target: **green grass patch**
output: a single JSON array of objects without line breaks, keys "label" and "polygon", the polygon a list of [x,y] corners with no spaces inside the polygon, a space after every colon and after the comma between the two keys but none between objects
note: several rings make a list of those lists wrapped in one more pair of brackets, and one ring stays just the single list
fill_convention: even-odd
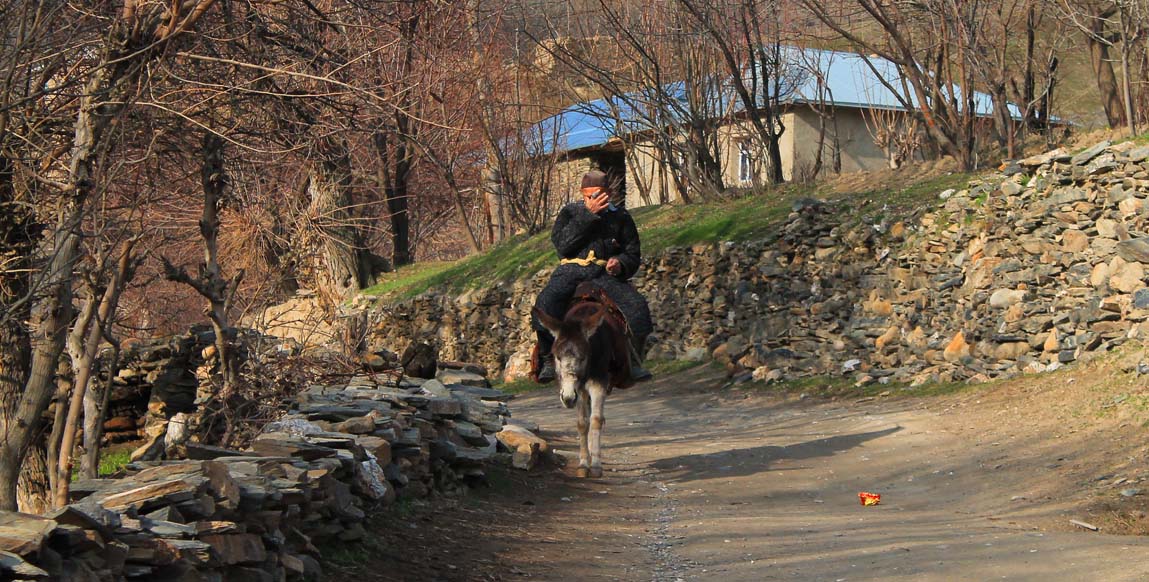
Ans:
[{"label": "green grass patch", "polygon": [[860,209],[864,212],[882,209],[892,214],[904,214],[928,205],[938,205],[939,194],[950,189],[959,190],[968,187],[974,175],[965,173],[954,172],[923,180],[901,188],[868,191],[858,194],[852,193],[841,196],[841,198],[861,201]]},{"label": "green grass patch", "polygon": [[368,295],[387,295],[396,291],[419,285],[424,282],[435,278],[451,268],[455,264],[452,262],[427,262],[404,266],[392,272],[384,274],[375,285],[362,292]]},{"label": "green grass patch", "polygon": [[433,263],[428,266],[420,264],[404,267],[389,275],[380,283],[364,291],[366,295],[387,296],[397,299],[411,298],[432,288],[450,292],[457,292],[488,286],[498,282],[511,281],[530,276],[558,260],[547,232],[531,236],[520,235],[502,243],[485,252],[453,262]]},{"label": "green grass patch", "polygon": [[[111,476],[123,469],[125,465],[129,464],[131,461],[130,457],[133,450],[131,445],[125,446],[117,445],[116,447],[101,450],[98,466],[98,477],[102,478]],[[79,470],[80,470],[78,457],[75,461],[71,477],[72,482],[80,478]]]},{"label": "green grass patch", "polygon": [[539,384],[528,378],[524,378],[508,382],[493,385],[494,388],[510,394],[522,394],[537,391],[548,386],[544,384]]},{"label": "green grass patch", "polygon": [[[791,212],[794,200],[805,197],[820,198],[847,204],[859,216],[895,217],[936,203],[938,194],[946,189],[967,187],[971,178],[970,174],[950,173],[914,183],[908,186],[847,193],[831,193],[818,185],[787,185],[747,191],[744,195],[713,202],[646,207],[632,211],[640,233],[644,255],[650,257],[669,248],[724,241],[740,242],[765,238],[777,232]],[[532,236],[518,235],[482,253],[451,262],[420,263],[403,267],[384,276],[378,284],[364,291],[366,295],[382,296],[392,300],[408,299],[433,288],[451,294],[527,278],[558,262],[547,231]]]},{"label": "green grass patch", "polygon": [[117,450],[111,450],[104,452],[101,456],[99,461],[98,474],[101,477],[112,475],[123,469],[124,466],[131,462],[130,458],[132,450],[128,448]]},{"label": "green grass patch", "polygon": [[683,360],[651,360],[645,363],[646,369],[652,373],[656,378],[680,373],[703,365],[705,361]]},{"label": "green grass patch", "polygon": [[680,205],[661,207],[653,211],[636,213],[644,254],[652,255],[673,247],[682,247],[704,242],[731,241],[742,241],[765,237],[778,227],[790,212],[790,203],[794,195],[765,194],[707,204]]}]

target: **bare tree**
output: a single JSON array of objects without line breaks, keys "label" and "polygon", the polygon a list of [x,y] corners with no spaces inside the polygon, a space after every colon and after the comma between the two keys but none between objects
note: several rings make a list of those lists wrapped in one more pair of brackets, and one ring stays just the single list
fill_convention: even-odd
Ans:
[{"label": "bare tree", "polygon": [[211,322],[215,338],[214,344],[219,363],[219,373],[221,383],[220,398],[226,400],[235,392],[237,381],[237,364],[232,343],[233,331],[230,324],[229,312],[237,289],[244,275],[244,271],[238,271],[229,279],[224,277],[220,263],[218,243],[220,224],[219,212],[226,204],[226,176],[224,168],[223,141],[216,135],[209,133],[203,137],[201,178],[203,190],[203,210],[199,225],[204,247],[203,261],[198,264],[196,277],[190,276],[183,267],[178,267],[167,259],[163,259],[165,271],[169,280],[183,283],[191,287],[208,302],[207,316]]},{"label": "bare tree", "polygon": [[97,356],[101,341],[105,338],[115,316],[121,294],[139,263],[138,258],[133,256],[133,249],[138,239],[132,238],[121,243],[113,257],[114,265],[111,269],[101,269],[101,273],[111,271],[105,285],[92,280],[88,287],[88,297],[72,329],[67,344],[74,376],[69,397],[66,402],[62,398],[57,405],[61,410],[66,410],[63,421],[54,424],[51,448],[57,451],[56,473],[52,489],[54,507],[62,507],[68,503],[69,487],[73,466],[73,452],[76,446],[78,430],[85,400],[89,398],[89,385],[96,372]]},{"label": "bare tree", "polygon": [[[147,73],[146,64],[162,57],[173,41],[189,31],[213,4],[215,0],[186,0],[165,4],[126,1],[117,12],[108,15],[106,32],[98,46],[74,53],[74,67],[83,71],[82,90],[76,107],[74,129],[69,146],[53,159],[43,160],[44,167],[60,166],[63,180],[42,179],[59,193],[55,217],[43,243],[37,282],[25,295],[24,304],[29,305],[32,354],[30,364],[19,397],[9,393],[0,396],[5,405],[0,417],[0,497],[0,509],[16,509],[16,484],[23,460],[41,424],[41,418],[53,395],[55,371],[72,314],[72,273],[80,254],[80,229],[91,198],[101,180],[96,162],[109,145],[104,141],[110,124],[138,94],[138,86]],[[26,12],[26,16],[36,23],[43,13]],[[8,313],[18,310],[19,299],[6,306]]]},{"label": "bare tree", "polygon": [[[855,0],[833,5],[816,0],[799,0],[802,6],[837,35],[849,42],[863,55],[877,55],[896,65],[900,79],[887,79],[879,71],[879,77],[900,101],[903,109],[917,113],[930,140],[941,152],[953,155],[965,170],[975,167],[978,140],[975,63],[969,56],[980,52],[985,41],[979,22],[985,7],[982,3],[953,0],[933,0],[911,3],[891,3],[878,0]],[[882,32],[877,39],[861,32],[868,26],[875,27]]]},{"label": "bare tree", "polygon": [[[1140,118],[1149,115],[1148,111],[1137,111],[1137,104],[1147,98],[1139,95],[1138,83],[1143,84],[1144,80],[1136,81],[1137,73],[1133,70],[1139,60],[1144,74],[1149,33],[1149,3],[1144,0],[1060,0],[1059,4],[1063,17],[1082,32],[1090,51],[1091,61],[1107,119],[1111,127],[1129,127],[1132,133],[1137,133]],[[1117,79],[1114,63],[1119,61],[1121,80]],[[1115,49],[1120,53],[1116,62],[1110,52]]]},{"label": "bare tree", "polygon": [[736,0],[729,3],[692,0],[677,0],[703,29],[720,52],[733,88],[754,130],[753,134],[760,149],[765,152],[767,180],[774,185],[784,181],[780,144],[781,138],[786,129],[783,119],[783,104],[799,82],[801,60],[785,59],[783,53],[783,25],[785,12],[783,3],[778,0]]}]

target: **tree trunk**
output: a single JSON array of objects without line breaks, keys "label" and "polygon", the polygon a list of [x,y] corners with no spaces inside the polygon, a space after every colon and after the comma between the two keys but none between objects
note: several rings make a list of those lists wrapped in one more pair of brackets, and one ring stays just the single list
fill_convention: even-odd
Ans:
[{"label": "tree trunk", "polygon": [[369,254],[365,251],[363,241],[350,210],[351,204],[351,161],[345,144],[333,137],[324,137],[319,147],[320,157],[311,167],[307,189],[310,201],[309,214],[312,220],[315,249],[312,255],[315,284],[319,295],[333,307],[369,285],[371,271]]},{"label": "tree trunk", "polygon": [[[45,255],[53,257],[46,267],[45,296],[33,307],[30,326],[35,332],[31,339],[32,351],[31,370],[14,412],[0,420],[0,488],[0,510],[16,510],[16,486],[23,460],[42,424],[42,412],[47,409],[55,388],[55,369],[62,350],[72,311],[72,266],[78,258],[79,242],[78,229],[83,208],[82,200],[73,199],[58,226],[51,247]],[[86,191],[90,184],[78,187]]]},{"label": "tree trunk", "polygon": [[120,352],[119,343],[110,337],[106,337],[113,345],[109,360],[107,374],[100,392],[90,390],[85,394],[84,408],[83,450],[80,473],[82,478],[89,479],[98,478],[99,454],[102,445],[103,431],[103,426],[106,416],[108,403],[114,379],[118,371],[117,365]]},{"label": "tree trunk", "polygon": [[[23,299],[28,290],[27,260],[19,260],[0,272],[0,304],[4,308],[0,313],[0,425],[11,426],[15,421],[15,416],[21,394],[29,376],[31,361],[31,348],[30,337],[24,323],[28,318],[28,310],[15,304]],[[12,181],[12,165],[6,158],[0,155],[0,242],[16,257],[29,257],[34,246],[30,238],[32,232],[30,216],[19,211]],[[2,483],[15,483],[10,473]],[[7,508],[12,509],[15,502],[14,498]]]},{"label": "tree trunk", "polygon": [[52,507],[49,492],[49,470],[46,450],[42,439],[38,439],[27,451],[20,473],[17,488],[18,510],[25,513],[38,514],[46,514]]},{"label": "tree trunk", "polygon": [[1126,123],[1123,104],[1110,55],[1109,44],[1102,39],[1106,33],[1103,20],[1095,17],[1091,33],[1084,35],[1090,51],[1091,62],[1107,119],[1110,126],[1114,128],[1124,127]]},{"label": "tree trunk", "polygon": [[[83,316],[78,321],[75,345],[71,351],[74,380],[70,398],[67,402],[67,413],[59,443],[56,478],[53,490],[53,502],[55,507],[62,507],[67,504],[72,463],[80,417],[87,394],[91,378],[94,373],[99,345],[104,331],[113,319],[124,283],[130,276],[133,261],[132,256],[133,239],[121,246],[115,269],[96,307],[97,293],[94,288]],[[221,358],[227,387],[234,385],[234,366],[229,358]],[[227,346],[228,342],[217,337],[216,346]],[[65,401],[61,400],[57,406],[65,406]],[[221,356],[227,354],[221,350]]]},{"label": "tree trunk", "polygon": [[1130,49],[1128,41],[1122,43],[1121,51],[1122,67],[1122,88],[1123,100],[1122,98],[1123,109],[1127,125],[1130,129],[1131,134],[1136,135],[1138,130],[1136,117],[1133,107],[1133,88],[1130,77],[1130,64],[1129,55]]},{"label": "tree trunk", "polygon": [[396,146],[394,155],[390,149],[390,140],[382,130],[374,134],[373,141],[379,161],[379,180],[383,187],[391,224],[392,260],[395,267],[409,264],[413,261],[410,249],[407,183],[408,162],[400,163],[400,159],[406,156],[406,150],[401,141]]}]

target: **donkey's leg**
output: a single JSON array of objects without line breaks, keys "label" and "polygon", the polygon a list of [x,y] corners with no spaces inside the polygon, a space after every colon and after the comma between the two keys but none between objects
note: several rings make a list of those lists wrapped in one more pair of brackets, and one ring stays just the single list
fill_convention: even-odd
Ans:
[{"label": "donkey's leg", "polygon": [[590,398],[590,420],[589,443],[591,462],[589,475],[596,478],[602,476],[601,451],[601,434],[605,424],[604,405],[607,394],[607,389],[605,385],[594,381],[587,381],[587,388]]},{"label": "donkey's leg", "polygon": [[580,389],[581,394],[578,395],[576,412],[577,416],[577,427],[579,435],[579,464],[576,475],[582,479],[588,476],[590,462],[588,448],[588,433],[590,410],[591,406],[590,399],[584,391]]}]

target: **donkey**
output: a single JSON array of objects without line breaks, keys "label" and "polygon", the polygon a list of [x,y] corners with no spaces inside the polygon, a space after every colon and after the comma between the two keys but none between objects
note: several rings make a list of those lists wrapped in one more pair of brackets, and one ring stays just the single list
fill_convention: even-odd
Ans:
[{"label": "donkey", "polygon": [[630,374],[630,358],[626,334],[626,324],[621,314],[603,293],[591,293],[577,297],[561,322],[536,308],[531,312],[556,339],[552,351],[555,361],[561,401],[566,408],[577,407],[577,425],[579,436],[579,465],[576,476],[597,478],[602,476],[601,454],[601,436],[605,421],[604,410],[605,399],[615,387],[626,388],[633,384]]}]

